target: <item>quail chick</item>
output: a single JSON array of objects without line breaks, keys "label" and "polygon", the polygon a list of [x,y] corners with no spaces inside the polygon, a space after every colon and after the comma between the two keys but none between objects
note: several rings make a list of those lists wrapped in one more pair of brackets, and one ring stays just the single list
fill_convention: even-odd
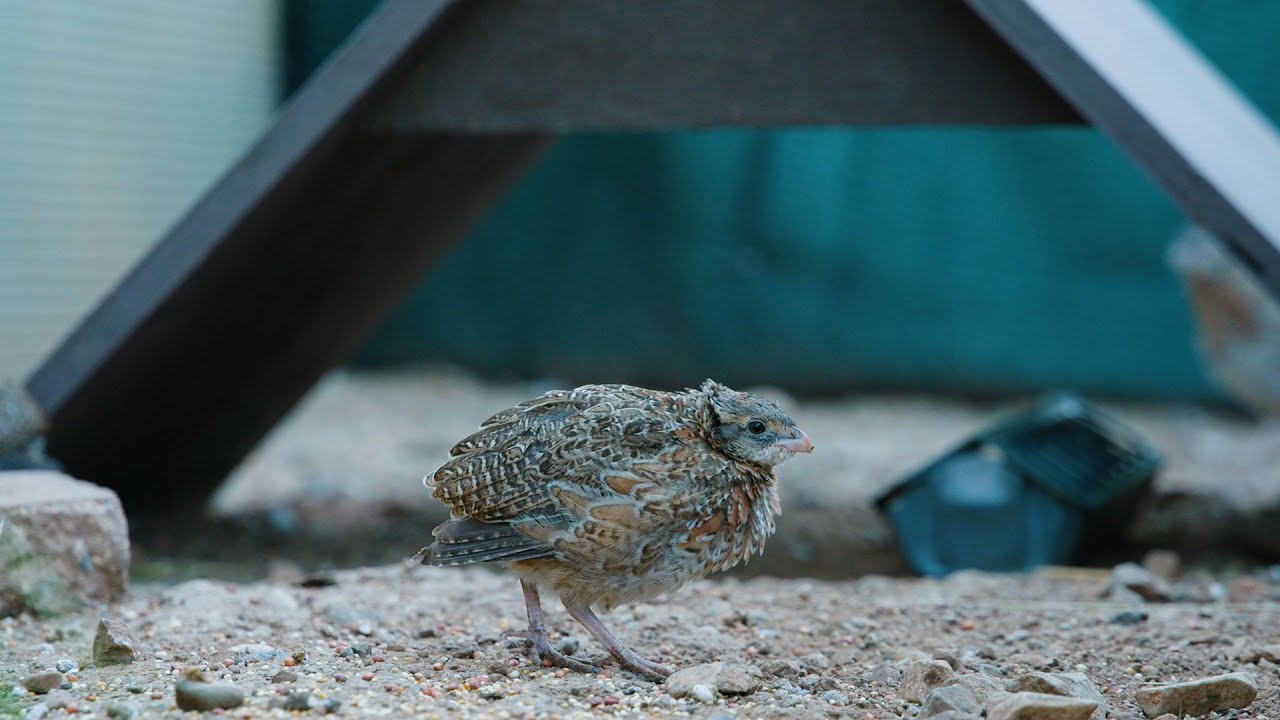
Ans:
[{"label": "quail chick", "polygon": [[653,679],[669,676],[671,669],[641,658],[608,630],[592,609],[653,599],[674,592],[689,580],[737,565],[762,550],[781,508],[773,468],[797,453],[810,453],[813,443],[776,403],[708,380],[700,388],[668,393],[624,385],[590,385],[567,391],[552,391],[495,415],[451,449],[451,459],[424,480],[436,498],[452,508],[452,519],[433,530],[434,542],[416,556],[422,564],[443,566],[501,562],[521,580],[529,623],[528,637],[536,660],[585,672],[598,669],[556,651],[549,641],[540,603],[540,591],[557,594],[570,614],[593,634],[624,668]]},{"label": "quail chick", "polygon": [[1169,248],[1169,262],[1182,278],[1196,322],[1200,353],[1214,381],[1234,399],[1259,416],[1280,416],[1280,305],[1235,257],[1231,256],[1209,232],[1199,227],[1192,227],[1180,235]]}]

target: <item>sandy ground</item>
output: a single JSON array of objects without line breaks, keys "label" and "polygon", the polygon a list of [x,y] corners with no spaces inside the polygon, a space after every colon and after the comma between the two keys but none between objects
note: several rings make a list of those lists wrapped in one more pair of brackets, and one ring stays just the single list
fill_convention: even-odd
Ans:
[{"label": "sandy ground", "polygon": [[[71,659],[80,665],[63,691],[8,699],[8,711],[20,718],[38,703],[52,707],[48,718],[115,712],[115,717],[175,717],[174,686],[183,668],[205,668],[206,678],[230,682],[246,694],[246,704],[225,714],[245,718],[291,716],[281,705],[292,692],[295,708],[326,703],[344,717],[513,717],[880,718],[916,716],[921,707],[899,697],[902,671],[919,659],[944,658],[962,674],[983,673],[1002,683],[1034,670],[1083,672],[1103,694],[1113,719],[1138,717],[1133,693],[1144,686],[1243,670],[1256,681],[1260,694],[1251,707],[1228,716],[1262,718],[1280,716],[1280,671],[1258,653],[1280,641],[1280,586],[1266,576],[1236,579],[1231,596],[1220,601],[1126,604],[1096,600],[1109,575],[1104,571],[1053,569],[1018,578],[962,572],[943,581],[871,577],[849,582],[725,578],[696,582],[665,604],[622,608],[605,620],[644,655],[680,667],[719,660],[742,664],[759,677],[758,691],[713,699],[673,698],[666,688],[611,666],[601,648],[558,607],[548,614],[554,642],[567,636],[580,640],[577,656],[605,666],[602,674],[590,675],[533,667],[518,640],[506,635],[525,623],[516,582],[485,570],[421,568],[404,564],[336,573],[324,588],[267,582],[238,585],[199,579],[174,586],[139,584],[120,605],[43,623],[27,617],[0,620],[0,686],[15,684],[28,674]],[[138,638],[141,657],[129,666],[91,667],[90,649],[99,615],[122,620]],[[1213,578],[1197,576],[1182,580],[1177,592],[1189,598],[1213,596]],[[1132,625],[1116,622],[1125,611],[1139,611]],[[283,669],[297,675],[291,680],[276,676]]]},{"label": "sandy ground", "polygon": [[[330,374],[225,483],[213,501],[214,512],[225,514],[285,507],[305,498],[315,501],[331,498],[369,502],[380,501],[418,509],[429,503],[418,481],[447,458],[448,449],[493,413],[560,385],[553,381],[529,383],[488,383],[458,370],[442,368],[372,372],[338,371]],[[817,452],[783,466],[778,472],[783,486],[803,502],[819,504],[828,499],[868,501],[907,472],[913,471],[997,418],[1030,405],[1032,399],[994,402],[969,401],[949,396],[877,394],[801,402],[774,388],[747,388],[780,401],[815,441]],[[1096,399],[1097,406],[1142,434],[1166,459],[1158,484],[1168,493],[1212,488],[1233,505],[1277,504],[1280,494],[1280,421],[1257,423],[1192,404],[1121,402]]]}]

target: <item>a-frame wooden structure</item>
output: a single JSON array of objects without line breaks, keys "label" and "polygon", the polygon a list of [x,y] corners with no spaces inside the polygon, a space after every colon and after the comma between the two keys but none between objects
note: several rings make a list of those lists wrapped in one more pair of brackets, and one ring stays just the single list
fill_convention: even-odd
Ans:
[{"label": "a-frame wooden structure", "polygon": [[26,381],[27,390],[48,420],[48,450],[70,473],[117,489],[128,504],[160,506],[202,499],[325,372],[345,359],[557,134],[588,129],[654,130],[714,126],[1093,123],[1133,156],[1194,219],[1220,235],[1280,296],[1280,143],[1267,123],[1141,0],[650,0],[640,3],[581,0],[388,0],[282,109],[277,121]]}]

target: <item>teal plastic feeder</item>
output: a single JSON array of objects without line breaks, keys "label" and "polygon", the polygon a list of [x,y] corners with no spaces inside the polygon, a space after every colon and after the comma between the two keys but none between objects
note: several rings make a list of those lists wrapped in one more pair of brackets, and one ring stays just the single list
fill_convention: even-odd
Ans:
[{"label": "teal plastic feeder", "polygon": [[876,500],[877,507],[892,521],[907,560],[916,572],[939,577],[960,568],[1021,572],[1045,564],[1063,564],[1075,558],[1090,535],[1119,528],[1159,466],[1159,457],[1135,433],[1090,407],[1076,395],[1059,394],[1029,411],[994,425],[895,485]]}]

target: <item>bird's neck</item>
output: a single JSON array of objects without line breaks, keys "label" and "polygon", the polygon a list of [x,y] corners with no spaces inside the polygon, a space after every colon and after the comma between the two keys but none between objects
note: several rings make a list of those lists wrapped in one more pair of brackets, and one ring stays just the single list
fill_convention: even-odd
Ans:
[{"label": "bird's neck", "polygon": [[766,541],[776,528],[775,518],[781,510],[775,479],[772,472],[752,468],[724,485],[720,506],[726,525],[724,539],[725,550],[716,569],[727,569],[747,560],[762,551]]}]

